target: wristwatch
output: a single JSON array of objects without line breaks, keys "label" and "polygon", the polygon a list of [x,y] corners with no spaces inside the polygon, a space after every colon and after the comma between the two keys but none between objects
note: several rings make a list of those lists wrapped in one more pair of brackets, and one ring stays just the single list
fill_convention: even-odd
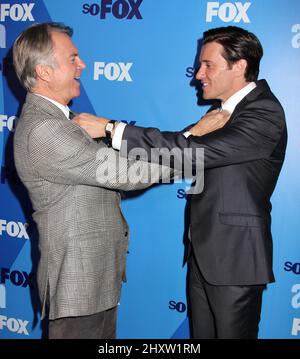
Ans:
[{"label": "wristwatch", "polygon": [[110,120],[105,126],[105,134],[107,139],[111,140],[112,138],[112,131],[114,130],[115,122],[117,121],[113,120]]}]

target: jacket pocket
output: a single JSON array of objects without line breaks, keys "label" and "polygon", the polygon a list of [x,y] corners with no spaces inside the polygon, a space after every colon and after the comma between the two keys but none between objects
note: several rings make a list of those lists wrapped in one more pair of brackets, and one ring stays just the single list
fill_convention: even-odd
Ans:
[{"label": "jacket pocket", "polygon": [[219,218],[221,223],[227,225],[237,226],[250,227],[260,227],[264,226],[265,222],[264,218],[258,215],[246,214],[225,213],[219,213]]}]

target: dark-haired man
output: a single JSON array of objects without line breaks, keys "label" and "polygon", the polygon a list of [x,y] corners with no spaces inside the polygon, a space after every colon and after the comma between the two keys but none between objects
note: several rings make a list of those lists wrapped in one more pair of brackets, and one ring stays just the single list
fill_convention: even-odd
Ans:
[{"label": "dark-haired man", "polygon": [[[200,66],[195,78],[201,81],[204,99],[220,99],[221,109],[231,113],[231,117],[224,127],[202,136],[199,130],[201,122],[184,133],[162,132],[154,128],[144,128],[116,123],[113,133],[113,146],[126,155],[132,149],[137,147],[145,149],[149,157],[152,148],[204,148],[205,189],[202,193],[192,195],[189,202],[190,208],[190,223],[191,253],[188,263],[188,274],[187,281],[192,337],[197,338],[257,338],[263,291],[267,283],[274,281],[272,266],[271,206],[270,199],[273,192],[284,160],[287,138],[284,110],[264,79],[258,82],[259,66],[263,51],[261,44],[254,34],[238,27],[229,26],[204,31],[203,44],[200,56]],[[107,121],[99,118],[98,131],[103,133]]]}]

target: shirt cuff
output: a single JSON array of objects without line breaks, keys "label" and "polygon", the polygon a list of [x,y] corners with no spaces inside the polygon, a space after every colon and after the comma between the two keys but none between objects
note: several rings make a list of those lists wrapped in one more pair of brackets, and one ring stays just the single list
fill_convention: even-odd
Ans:
[{"label": "shirt cuff", "polygon": [[183,133],[183,136],[187,138],[192,135],[192,133],[188,131],[187,131]]},{"label": "shirt cuff", "polygon": [[114,135],[112,139],[112,147],[117,150],[120,150],[122,141],[123,133],[125,129],[127,123],[119,122],[116,127],[114,131]]}]

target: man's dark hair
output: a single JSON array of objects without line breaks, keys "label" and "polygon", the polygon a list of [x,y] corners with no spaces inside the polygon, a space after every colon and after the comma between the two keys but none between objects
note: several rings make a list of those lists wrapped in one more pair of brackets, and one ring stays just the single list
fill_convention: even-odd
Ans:
[{"label": "man's dark hair", "polygon": [[230,66],[240,59],[243,59],[247,61],[247,67],[245,73],[245,78],[248,82],[257,80],[259,72],[259,67],[260,61],[263,55],[263,49],[261,44],[257,37],[253,33],[241,28],[233,26],[229,26],[227,27],[222,27],[211,29],[203,33],[203,45],[208,43],[215,42],[223,46],[223,56],[229,65]]}]

